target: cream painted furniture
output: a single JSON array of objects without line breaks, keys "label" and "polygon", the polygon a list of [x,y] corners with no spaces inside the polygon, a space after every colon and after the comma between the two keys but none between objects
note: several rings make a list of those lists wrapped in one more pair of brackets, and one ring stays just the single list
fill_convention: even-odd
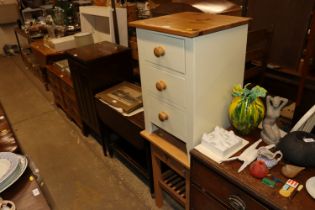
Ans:
[{"label": "cream painted furniture", "polygon": [[0,24],[4,24],[13,23],[17,21],[17,19],[19,19],[18,7],[17,0],[0,0]]},{"label": "cream painted furniture", "polygon": [[[80,12],[81,32],[92,32],[93,34],[94,42],[96,43],[104,41],[107,41],[115,43],[115,38],[113,18],[112,7],[96,6],[82,6],[79,8]],[[128,39],[127,18],[127,8],[116,7],[117,20],[120,45],[128,47]]]},{"label": "cream painted furniture", "polygon": [[248,18],[186,12],[131,22],[130,26],[137,27],[137,38],[139,53],[139,59],[145,116],[145,129],[150,132],[161,128],[186,143],[187,153],[199,143],[203,133],[211,131],[217,125],[224,127],[229,126],[228,115],[228,107],[231,101],[231,94],[234,84],[242,84],[243,80],[248,22]]}]

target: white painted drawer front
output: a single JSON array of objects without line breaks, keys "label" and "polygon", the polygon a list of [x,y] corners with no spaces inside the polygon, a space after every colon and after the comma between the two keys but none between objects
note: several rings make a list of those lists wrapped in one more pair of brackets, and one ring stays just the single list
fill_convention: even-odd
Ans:
[{"label": "white painted drawer front", "polygon": [[[142,87],[147,90],[156,95],[157,99],[166,100],[172,103],[177,104],[175,105],[186,108],[186,99],[187,95],[185,89],[185,78],[183,77],[177,76],[168,72],[162,70],[149,63],[146,63],[145,68],[142,70],[141,75],[143,78]],[[159,90],[158,89],[162,84],[165,85],[165,89]]]},{"label": "white painted drawer front", "polygon": [[[185,41],[184,39],[172,37],[164,35],[146,31],[142,35],[143,39],[141,40],[143,41],[141,47],[142,47],[141,51],[143,54],[144,59],[151,62],[162,66],[181,73],[185,74]],[[158,57],[154,54],[154,50],[159,47],[163,49],[164,55]]]},{"label": "white painted drawer front", "polygon": [[[178,109],[166,103],[164,103],[155,98],[155,97],[147,95],[148,97],[149,106],[148,107],[147,106],[145,112],[146,110],[149,114],[150,122],[151,122],[161,128],[172,134],[182,140],[186,139],[187,133],[187,121],[186,117],[185,112]],[[167,114],[168,118],[167,120],[163,121],[159,120],[159,115],[162,111],[163,112]]]}]

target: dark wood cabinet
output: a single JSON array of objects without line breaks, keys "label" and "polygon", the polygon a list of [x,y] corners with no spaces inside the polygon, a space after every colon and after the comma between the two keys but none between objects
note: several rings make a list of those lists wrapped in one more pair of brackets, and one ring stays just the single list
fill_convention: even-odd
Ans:
[{"label": "dark wood cabinet", "polygon": [[[190,202],[192,210],[215,209],[253,209],[257,210],[264,209],[276,209],[299,210],[303,205],[303,209],[314,209],[315,205],[314,200],[309,196],[305,190],[296,195],[293,200],[283,197],[278,193],[283,184],[284,183],[277,183],[274,189],[262,183],[261,180],[255,178],[250,175],[248,168],[238,174],[237,169],[243,164],[239,161],[228,162],[219,164],[209,158],[198,151],[194,149],[191,152],[191,182]],[[314,176],[314,169],[307,169],[300,174],[294,179],[305,186],[305,181],[310,177]],[[285,182],[286,179],[280,172],[282,165],[280,164],[270,170],[271,175]]]},{"label": "dark wood cabinet", "polygon": [[103,42],[86,46],[67,51],[67,55],[75,92],[78,102],[79,110],[81,117],[83,126],[82,130],[85,135],[92,133],[97,139],[101,140],[101,129],[98,120],[95,107],[94,96],[97,93],[120,82],[131,80],[132,76],[131,53],[128,48],[108,42]]},{"label": "dark wood cabinet", "polygon": [[253,18],[250,25],[250,30],[266,28],[273,28],[273,36],[272,43],[270,47],[270,52],[269,61],[293,72],[297,72],[298,68],[305,44],[307,33],[312,12],[315,5],[315,0],[303,0],[299,1],[283,0],[274,1],[272,0],[248,0],[247,15],[248,16]]},{"label": "dark wood cabinet", "polygon": [[82,127],[82,124],[80,116],[76,98],[73,86],[71,77],[69,72],[63,71],[57,67],[53,65],[47,65],[47,73],[50,90],[52,91],[54,97],[54,101],[56,105],[62,109],[70,119],[74,121],[79,127]]}]

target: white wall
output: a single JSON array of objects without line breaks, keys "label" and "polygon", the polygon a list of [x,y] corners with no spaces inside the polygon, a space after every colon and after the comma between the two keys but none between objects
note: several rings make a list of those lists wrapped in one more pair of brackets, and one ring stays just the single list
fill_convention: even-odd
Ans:
[{"label": "white wall", "polygon": [[17,44],[14,32],[14,28],[18,27],[17,26],[15,23],[13,24],[6,24],[0,25],[0,54],[3,54],[3,46],[6,44]]}]

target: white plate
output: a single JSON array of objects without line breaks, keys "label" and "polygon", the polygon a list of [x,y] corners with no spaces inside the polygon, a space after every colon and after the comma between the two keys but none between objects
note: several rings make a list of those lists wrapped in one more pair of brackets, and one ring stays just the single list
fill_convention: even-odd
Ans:
[{"label": "white plate", "polygon": [[10,162],[10,167],[6,172],[6,173],[1,176],[0,179],[0,184],[1,184],[11,175],[15,172],[17,168],[19,163],[19,159],[17,155],[13,153],[9,152],[0,152],[0,160],[6,160]]},{"label": "white plate", "polygon": [[2,183],[0,186],[0,193],[2,192],[18,180],[22,175],[27,167],[28,163],[28,161],[26,157],[21,155],[17,155],[19,162],[16,173],[15,173],[4,182],[6,183]]},{"label": "white plate", "polygon": [[315,199],[315,176],[310,178],[306,181],[306,189],[309,194]]},{"label": "white plate", "polygon": [[5,159],[0,159],[0,179],[9,171],[11,164],[11,162],[9,160]]}]

